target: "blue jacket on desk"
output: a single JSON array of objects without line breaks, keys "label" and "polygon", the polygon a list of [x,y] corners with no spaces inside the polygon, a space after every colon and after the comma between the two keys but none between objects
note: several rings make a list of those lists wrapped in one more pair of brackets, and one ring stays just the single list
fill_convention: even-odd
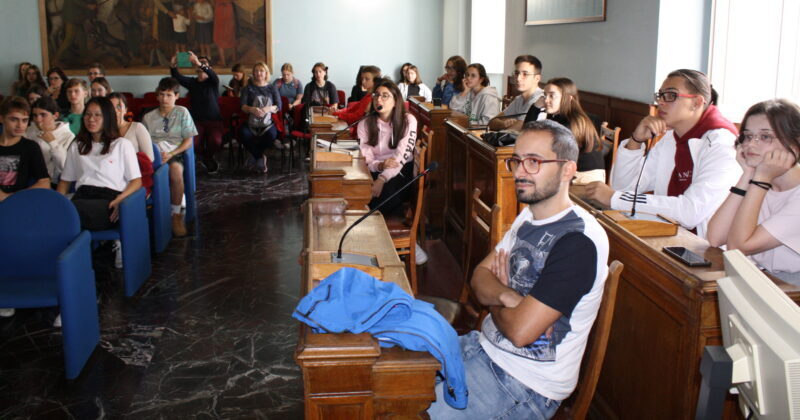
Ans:
[{"label": "blue jacket on desk", "polygon": [[315,333],[351,332],[356,333],[367,332],[372,334],[383,347],[399,346],[409,350],[427,351],[440,362],[447,387],[444,396],[446,402],[454,408],[463,409],[467,404],[467,390],[462,356],[456,332],[435,310],[431,304],[416,300],[393,283],[382,282],[357,269],[346,267],[337,271],[325,279],[301,300],[293,313],[293,317],[309,325]]}]

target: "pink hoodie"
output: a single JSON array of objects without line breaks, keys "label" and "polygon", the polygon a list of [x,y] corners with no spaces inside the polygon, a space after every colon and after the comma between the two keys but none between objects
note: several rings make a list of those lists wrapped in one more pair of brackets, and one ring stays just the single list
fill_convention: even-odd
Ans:
[{"label": "pink hoodie", "polygon": [[378,172],[378,168],[379,164],[389,158],[393,158],[401,164],[398,167],[385,169],[381,174],[388,181],[397,175],[405,163],[413,161],[413,151],[415,146],[416,138],[417,121],[414,116],[409,113],[407,114],[407,127],[396,148],[392,150],[389,146],[393,133],[391,122],[385,122],[378,118],[378,144],[375,146],[368,146],[368,130],[366,124],[366,120],[359,123],[357,132],[360,143],[360,150],[366,161],[368,167],[371,172]]}]

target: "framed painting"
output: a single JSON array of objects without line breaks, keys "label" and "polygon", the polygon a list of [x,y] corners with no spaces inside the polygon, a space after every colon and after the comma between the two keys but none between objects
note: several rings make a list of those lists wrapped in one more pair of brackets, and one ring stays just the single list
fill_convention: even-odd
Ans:
[{"label": "framed painting", "polygon": [[526,0],[526,11],[525,26],[600,21],[605,21],[606,17],[606,0]]},{"label": "framed painting", "polygon": [[252,64],[264,60],[272,69],[271,0],[39,0],[41,42],[44,68],[59,66],[69,75],[84,75],[89,64],[95,62],[103,64],[107,75],[164,75],[171,59],[178,51],[191,51],[211,58],[212,65],[219,73],[229,73],[232,65],[236,63]]}]

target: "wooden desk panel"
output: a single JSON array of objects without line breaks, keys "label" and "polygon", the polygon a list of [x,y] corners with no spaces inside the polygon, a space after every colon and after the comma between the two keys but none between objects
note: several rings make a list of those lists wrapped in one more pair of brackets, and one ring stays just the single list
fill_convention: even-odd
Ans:
[{"label": "wooden desk panel", "polygon": [[[325,115],[322,114],[323,107],[315,106],[312,110],[310,117],[310,130],[312,135],[322,133],[328,133],[337,132],[346,128],[348,124],[344,121],[333,115],[329,110],[325,110]],[[340,135],[340,138],[344,139],[348,139],[353,137],[348,133]]]},{"label": "wooden desk panel", "polygon": [[464,114],[453,111],[444,106],[437,108],[431,103],[427,103],[415,98],[409,98],[409,111],[418,121],[417,131],[419,136],[423,126],[427,126],[434,131],[433,139],[429,145],[430,159],[439,163],[439,170],[432,172],[428,177],[428,189],[425,206],[430,226],[436,229],[443,229],[444,223],[446,164],[446,138],[445,121],[449,119],[457,122],[463,126],[467,125],[468,117]]},{"label": "wooden desk panel", "polygon": [[[307,419],[423,418],[421,414],[435,398],[434,389],[436,371],[440,368],[438,361],[426,352],[407,351],[399,348],[383,349],[370,334],[315,334],[302,323],[299,328],[299,337],[294,359],[302,370],[304,383],[305,415]],[[316,282],[312,275],[321,255],[336,251],[341,233],[365,211],[348,211],[343,214],[315,214],[314,204],[325,203],[331,206],[344,206],[340,199],[310,199],[303,206],[305,223],[301,294],[305,295]],[[410,291],[403,264],[396,253],[382,216],[376,213],[351,231],[344,243],[343,249],[352,252],[370,253],[376,255],[384,275],[383,281],[393,281],[405,290]]]},{"label": "wooden desk panel", "polygon": [[[351,155],[338,152],[327,152],[323,147],[313,147],[311,169],[308,175],[311,198],[346,198],[349,209],[362,209],[370,203],[371,197],[372,178],[363,157],[352,157]],[[311,139],[315,144],[316,136]]]},{"label": "wooden desk panel", "polygon": [[[613,322],[605,360],[593,403],[593,410],[603,418],[689,419],[694,417],[701,377],[698,369],[704,346],[722,344],[716,280],[725,275],[721,249],[708,246],[707,242],[682,228],[673,237],[638,238],[580,199],[583,187],[572,186],[572,200],[593,212],[608,234],[610,249],[609,260],[619,259],[625,266],[621,276]],[[710,267],[688,267],[660,251],[665,246],[685,246],[713,263]],[[796,302],[800,302],[800,288],[776,280],[777,284]],[[725,418],[735,418],[736,408],[730,400]]]}]

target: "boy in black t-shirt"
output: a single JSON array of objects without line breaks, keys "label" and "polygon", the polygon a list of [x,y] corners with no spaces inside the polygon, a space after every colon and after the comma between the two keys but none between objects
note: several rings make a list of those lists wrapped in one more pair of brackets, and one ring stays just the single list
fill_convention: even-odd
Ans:
[{"label": "boy in black t-shirt", "polygon": [[14,193],[27,188],[50,188],[49,175],[39,146],[34,142],[22,137],[28,126],[30,115],[30,107],[24,98],[13,96],[3,101],[0,107],[0,122],[3,126],[3,132],[0,136],[0,201],[4,200]]}]

